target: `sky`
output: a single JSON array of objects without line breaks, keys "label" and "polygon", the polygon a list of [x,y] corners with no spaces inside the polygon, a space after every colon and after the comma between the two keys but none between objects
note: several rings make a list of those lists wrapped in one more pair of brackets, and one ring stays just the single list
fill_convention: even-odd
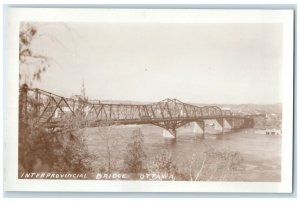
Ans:
[{"label": "sky", "polygon": [[212,104],[269,104],[281,102],[282,37],[282,28],[280,24],[191,24],[143,23],[139,24],[123,23],[45,23],[37,25],[38,34],[32,43],[33,52],[49,57],[50,67],[43,73],[41,82],[34,82],[33,86],[62,96],[69,97],[73,94],[80,94],[81,84],[84,79],[86,95],[91,99],[108,100],[127,100],[153,102],[162,100],[166,98],[176,98],[184,102]]}]

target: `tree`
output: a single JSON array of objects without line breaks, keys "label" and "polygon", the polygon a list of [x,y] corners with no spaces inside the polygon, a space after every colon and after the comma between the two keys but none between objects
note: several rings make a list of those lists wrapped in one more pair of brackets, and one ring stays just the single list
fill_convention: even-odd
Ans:
[{"label": "tree", "polygon": [[140,129],[136,129],[138,130],[134,130],[131,138],[131,142],[129,143],[128,144],[126,150],[126,154],[124,162],[127,168],[127,171],[131,173],[138,173],[143,171],[144,170],[143,166],[143,162],[146,157],[146,155],[144,151],[144,138],[142,133]]},{"label": "tree", "polygon": [[101,146],[105,149],[104,153],[103,157],[104,157],[106,162],[104,166],[105,167],[100,168],[101,172],[106,172],[110,173],[115,169],[115,165],[117,160],[120,155],[120,151],[119,149],[122,143],[121,139],[123,138],[122,135],[114,131],[112,127],[107,124],[103,123],[100,127],[97,128],[97,134],[101,136],[102,142],[101,140],[102,145]]},{"label": "tree", "polygon": [[[49,61],[49,57],[46,56],[35,52],[32,46],[33,42],[39,38],[37,26],[31,23],[21,23],[20,27],[19,40],[19,53],[20,71],[19,75],[20,85],[24,83],[31,83],[31,80],[35,80],[40,81],[42,72],[45,72],[46,70],[50,65]],[[26,75],[25,71],[26,72],[31,72],[30,73]],[[29,67],[31,71],[28,70]]]},{"label": "tree", "polygon": [[66,124],[64,126],[61,130],[50,130],[40,126],[36,127],[35,117],[32,113],[28,112],[27,120],[19,119],[19,173],[26,172],[74,172],[78,173],[92,171],[92,162],[95,158],[95,156],[89,153],[88,149],[85,143],[85,139],[82,138],[84,131],[78,127],[84,124],[81,123],[82,119],[79,117],[65,117]]},{"label": "tree", "polygon": [[170,176],[171,175],[175,176],[177,173],[177,167],[172,156],[171,152],[165,151],[167,150],[163,150],[157,154],[152,161],[151,159],[150,162],[148,165],[148,172],[153,173],[166,175]]},{"label": "tree", "polygon": [[[86,145],[85,139],[80,137],[85,132],[81,129],[85,124],[83,117],[78,114],[75,116],[64,116],[64,126],[58,130],[57,129],[48,129],[37,124],[38,117],[34,110],[26,110],[29,109],[35,109],[41,103],[37,103],[35,98],[27,92],[28,84],[35,80],[41,81],[41,74],[50,66],[49,57],[40,53],[34,47],[34,42],[39,42],[39,47],[44,45],[38,40],[43,35],[39,33],[40,27],[37,23],[21,23],[19,35],[19,59],[20,69],[19,76],[20,80],[19,84],[22,85],[19,98],[19,172],[86,172],[92,170],[92,162],[95,157],[90,154]],[[45,101],[50,98],[44,98]],[[55,41],[59,43],[60,40]]]},{"label": "tree", "polygon": [[188,171],[185,172],[188,173],[190,181],[221,181],[225,179],[231,175],[233,171],[235,171],[239,166],[242,163],[243,159],[239,152],[235,152],[228,150],[222,149],[218,150],[207,145],[204,153],[198,152],[194,152],[191,157],[191,162],[190,160]]}]

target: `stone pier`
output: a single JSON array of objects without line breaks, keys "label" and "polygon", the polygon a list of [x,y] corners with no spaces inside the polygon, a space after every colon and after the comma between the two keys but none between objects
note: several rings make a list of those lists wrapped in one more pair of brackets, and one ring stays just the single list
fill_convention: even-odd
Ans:
[{"label": "stone pier", "polygon": [[176,130],[168,130],[164,129],[163,132],[163,137],[166,138],[170,138],[175,139],[176,137]]}]

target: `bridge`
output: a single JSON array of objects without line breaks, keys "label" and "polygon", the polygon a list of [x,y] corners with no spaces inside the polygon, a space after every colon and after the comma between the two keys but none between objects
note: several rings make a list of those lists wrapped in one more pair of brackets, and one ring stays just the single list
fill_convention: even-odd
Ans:
[{"label": "bridge", "polygon": [[222,135],[226,124],[232,130],[253,127],[254,123],[253,117],[233,113],[229,110],[223,110],[217,106],[206,106],[200,107],[195,105],[184,103],[176,99],[166,99],[159,102],[144,104],[125,104],[105,103],[96,100],[78,99],[72,99],[57,95],[37,88],[31,90],[27,85],[23,85],[20,89],[20,93],[19,97],[20,103],[20,108],[19,110],[20,116],[25,116],[26,120],[32,119],[36,127],[55,128],[63,127],[70,118],[79,118],[83,120],[82,127],[98,127],[110,125],[148,124],[155,125],[164,129],[176,138],[176,129],[187,124],[194,122],[202,130],[203,136],[205,133],[206,121],[213,120],[222,128]]}]

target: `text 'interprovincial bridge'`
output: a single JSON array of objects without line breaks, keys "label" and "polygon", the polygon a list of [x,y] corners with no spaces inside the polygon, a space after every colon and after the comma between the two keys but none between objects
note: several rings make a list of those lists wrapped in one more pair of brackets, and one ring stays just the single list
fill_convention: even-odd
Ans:
[{"label": "text 'interprovincial bridge'", "polygon": [[70,118],[80,118],[83,122],[83,127],[97,127],[111,125],[147,124],[152,124],[158,126],[167,130],[176,138],[176,129],[188,123],[195,122],[202,130],[205,134],[205,120],[216,120],[217,123],[222,126],[222,134],[224,129],[224,123],[229,124],[231,129],[237,129],[253,127],[254,123],[253,116],[237,114],[233,113],[229,110],[223,110],[219,107],[215,106],[205,106],[201,107],[185,103],[175,99],[166,99],[159,102],[147,104],[121,104],[103,103],[100,101],[90,101],[86,99],[77,99],[67,98],[36,88],[31,90],[27,85],[23,85],[20,89],[20,116],[25,116],[26,119],[31,118],[36,126],[50,128],[64,127],[66,121]]}]

